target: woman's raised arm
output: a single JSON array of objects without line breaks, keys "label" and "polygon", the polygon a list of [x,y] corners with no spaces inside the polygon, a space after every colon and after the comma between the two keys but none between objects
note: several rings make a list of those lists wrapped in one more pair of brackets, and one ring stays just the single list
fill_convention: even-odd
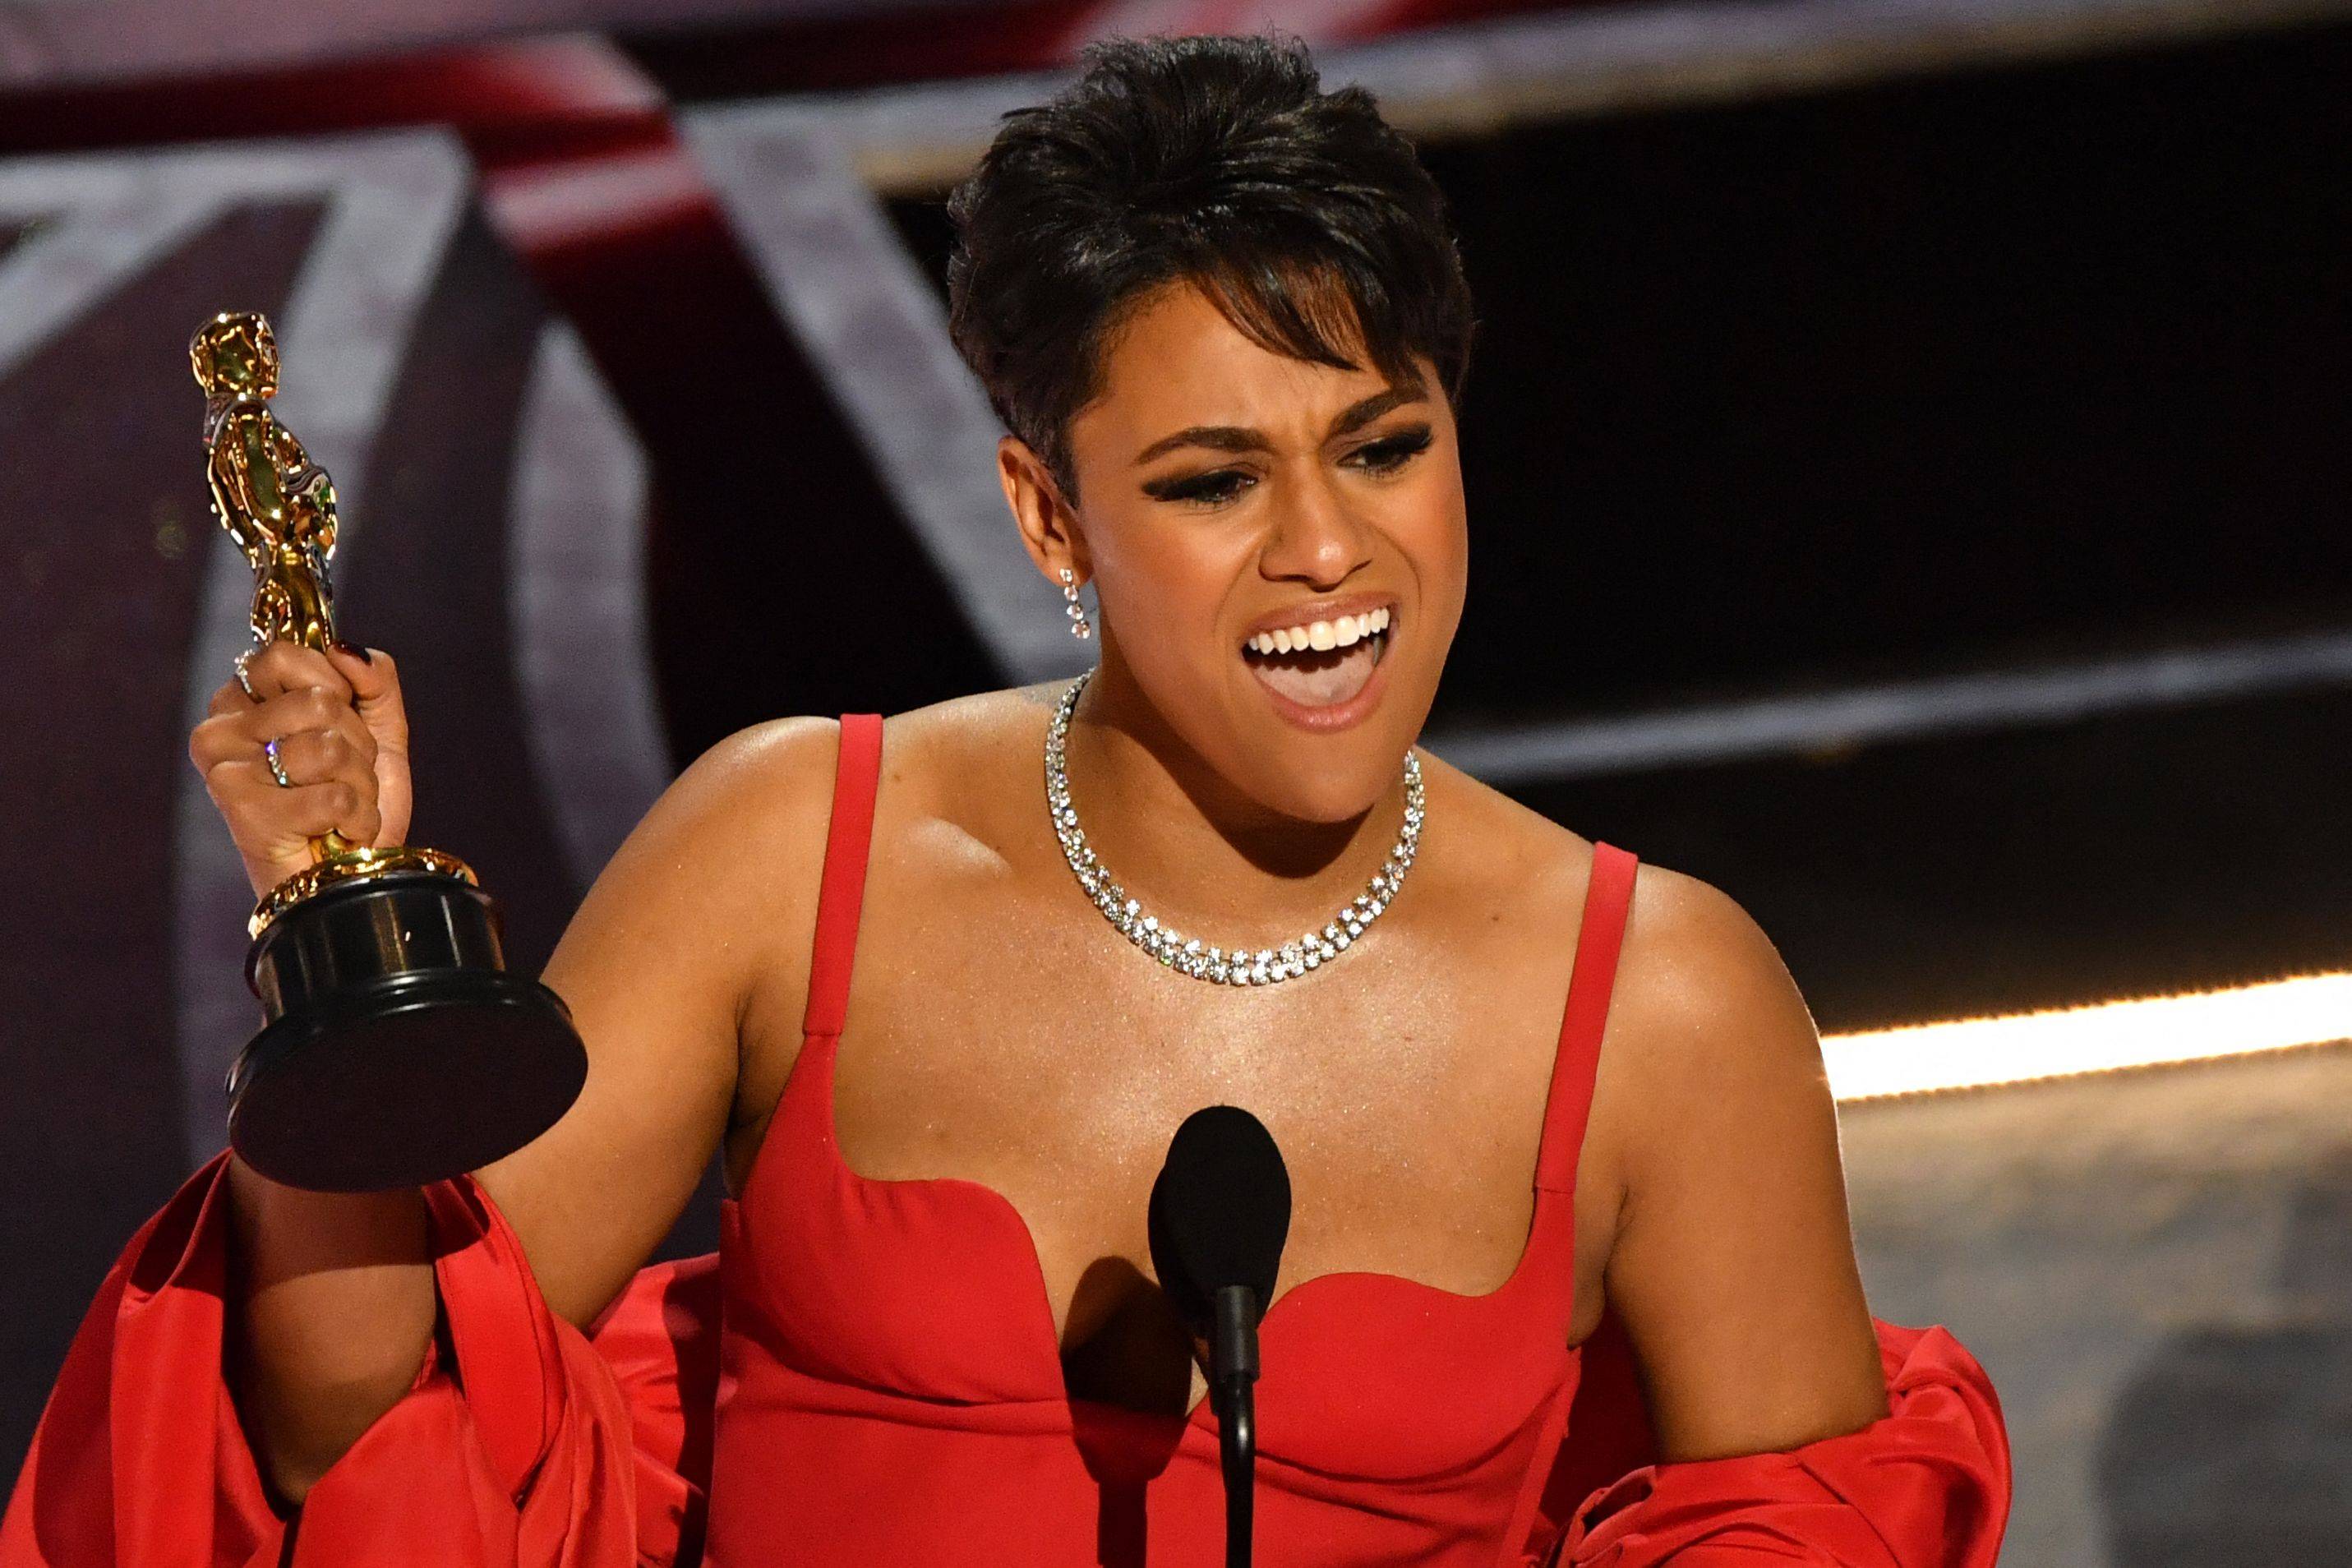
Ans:
[{"label": "woman's raised arm", "polygon": [[[820,861],[835,723],[803,718],[758,726],[716,746],[668,788],[604,870],[571,921],[543,978],[569,1005],[589,1056],[580,1098],[547,1133],[476,1174],[519,1237],[549,1308],[583,1330],[634,1276],[681,1212],[724,1132],[736,1078],[736,1026],[749,988],[782,930],[798,926]],[[230,1352],[231,1382],[274,1492],[291,1504],[414,1383],[437,1314],[421,1194],[327,1194],[282,1187],[232,1159],[229,1173],[236,1226],[231,1289],[240,1307]],[[228,682],[191,745],[258,889],[307,861],[307,835],[330,816],[359,843],[399,843],[408,815],[407,726],[393,662],[276,643],[248,663],[257,702]],[[274,734],[296,789],[278,786],[258,757],[260,741]]]},{"label": "woman's raised arm", "polygon": [[673,784],[605,868],[568,927],[542,977],[568,1004],[589,1052],[589,1076],[577,1101],[559,1122],[530,1145],[475,1173],[522,1241],[544,1300],[558,1314],[584,1330],[628,1282],[676,1221],[726,1131],[737,1081],[739,1026],[755,984],[803,990],[838,742],[836,720],[796,717],[743,731],[706,753]]}]

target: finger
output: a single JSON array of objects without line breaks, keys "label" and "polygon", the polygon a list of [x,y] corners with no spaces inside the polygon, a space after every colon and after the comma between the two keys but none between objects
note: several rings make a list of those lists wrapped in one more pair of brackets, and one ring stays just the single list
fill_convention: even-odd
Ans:
[{"label": "finger", "polygon": [[349,704],[332,703],[328,706],[326,724],[295,729],[280,738],[281,755],[285,745],[299,742],[314,749],[325,747],[336,769],[347,761],[354,776],[365,777],[372,786],[379,747],[376,738]]},{"label": "finger", "polygon": [[349,735],[339,730],[300,731],[275,742],[279,767],[296,787],[341,779],[366,794],[373,793],[373,756],[362,750]]},{"label": "finger", "polygon": [[233,715],[252,744],[309,731],[335,730],[356,716],[348,700],[320,687],[304,687],[277,693],[257,707],[248,707],[242,715]]},{"label": "finger", "polygon": [[216,718],[248,712],[257,705],[255,700],[247,697],[239,684],[233,678],[215,690],[207,700],[207,717]]},{"label": "finger", "polygon": [[281,639],[272,642],[249,658],[246,666],[247,680],[263,704],[280,693],[311,688],[323,689],[348,701],[352,697],[350,682],[336,664],[322,653],[306,646]]},{"label": "finger", "polygon": [[254,709],[237,691],[234,698],[240,711],[217,713],[199,722],[191,732],[189,749],[191,759],[201,773],[220,763],[247,756],[257,743],[257,738],[249,731],[249,716]]},{"label": "finger", "polygon": [[[333,825],[356,843],[372,846],[377,841],[383,820],[374,771],[374,744],[355,715],[346,706],[341,727],[324,731],[302,731],[275,742],[279,767],[291,789],[340,782],[352,789],[353,803]],[[267,772],[267,748],[263,765]]]},{"label": "finger", "polygon": [[353,784],[343,778],[285,786],[278,784],[258,754],[250,760],[226,761],[206,773],[206,785],[217,801],[235,805],[239,816],[283,840],[289,851],[308,839],[336,830],[358,844],[373,844],[381,824],[373,803]]},{"label": "finger", "polygon": [[348,644],[336,644],[328,654],[335,668],[349,681],[355,707],[369,729],[383,742],[396,750],[404,751],[407,733],[404,708],[396,667],[390,655],[380,649],[361,648]]}]

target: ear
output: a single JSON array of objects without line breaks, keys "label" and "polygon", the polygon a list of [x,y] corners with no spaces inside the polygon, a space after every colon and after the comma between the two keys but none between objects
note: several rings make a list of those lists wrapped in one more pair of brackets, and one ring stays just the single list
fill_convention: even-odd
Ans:
[{"label": "ear", "polygon": [[1021,438],[1008,434],[1000,437],[998,451],[999,478],[1026,549],[1040,570],[1058,588],[1060,568],[1068,565],[1081,584],[1090,576],[1090,563],[1076,510],[1066,501],[1042,458]]}]

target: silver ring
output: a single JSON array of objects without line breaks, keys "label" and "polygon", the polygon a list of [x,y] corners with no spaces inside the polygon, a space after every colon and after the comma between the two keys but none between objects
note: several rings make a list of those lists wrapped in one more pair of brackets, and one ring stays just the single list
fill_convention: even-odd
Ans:
[{"label": "silver ring", "polygon": [[293,783],[283,769],[278,753],[278,741],[274,738],[265,742],[263,747],[268,765],[278,787],[294,788]]},{"label": "silver ring", "polygon": [[247,649],[238,655],[235,662],[235,679],[249,699],[258,703],[261,700],[251,685],[247,668],[248,662],[260,649],[256,647]]}]

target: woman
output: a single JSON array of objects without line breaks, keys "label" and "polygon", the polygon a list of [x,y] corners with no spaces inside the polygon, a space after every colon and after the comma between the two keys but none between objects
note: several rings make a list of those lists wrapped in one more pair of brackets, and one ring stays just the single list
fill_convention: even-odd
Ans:
[{"label": "woman", "polygon": [[[1216,1443],[1194,1345],[1151,1281],[1145,1202],[1173,1127],[1202,1104],[1254,1110],[1286,1152],[1297,1199],[1260,1386],[1259,1560],[1267,1563],[1990,1563],[2006,1500],[2006,1456],[1983,1373],[1939,1331],[1874,1330],[1855,1274],[1830,1100],[1809,1016],[1769,944],[1720,892],[1576,837],[1415,747],[1462,612],[1468,544],[1454,419],[1474,322],[1438,192],[1360,89],[1322,94],[1304,50],[1256,38],[1115,43],[1054,103],[1014,113],[953,203],[952,331],[1006,424],[999,472],[1023,543],[1102,657],[1083,681],[972,696],[888,719],[782,720],[727,741],[682,775],[598,879],[546,971],[589,1043],[588,1087],[555,1129],[466,1182],[359,1198],[278,1189],[224,1153],[131,1244],[76,1345],[0,1542],[7,1562],[77,1562],[71,1527],[109,1531],[122,1562],[277,1561],[306,1561],[690,1562],[788,1562],[1208,1563],[1222,1550]],[[222,689],[191,745],[259,889],[302,864],[310,834],[397,843],[409,813],[399,687],[388,657],[278,644]],[[719,1259],[642,1268],[719,1149],[730,1187]],[[1579,1386],[1604,1310],[1639,1372],[1640,1398]],[[126,1364],[178,1391],[132,1399]]]}]

